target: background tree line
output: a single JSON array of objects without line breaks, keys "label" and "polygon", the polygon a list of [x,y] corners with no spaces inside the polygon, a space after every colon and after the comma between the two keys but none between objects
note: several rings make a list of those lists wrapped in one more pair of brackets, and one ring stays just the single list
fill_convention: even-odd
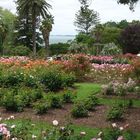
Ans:
[{"label": "background tree line", "polygon": [[[17,11],[17,15],[12,14],[9,10],[6,10],[0,7],[0,55],[30,55],[35,57],[37,55],[49,56],[50,55],[61,54],[69,52],[81,52],[93,54],[99,54],[103,48],[107,44],[112,43],[120,49],[125,53],[129,52],[136,53],[140,52],[140,48],[139,44],[140,44],[139,26],[140,22],[138,21],[127,22],[125,19],[119,22],[110,21],[103,24],[100,23],[99,13],[90,8],[90,0],[79,0],[81,7],[77,12],[75,16],[75,20],[74,24],[78,32],[78,34],[73,41],[66,43],[62,43],[51,45],[49,45],[49,38],[53,23],[54,23],[54,19],[49,10],[53,7],[44,0],[31,0],[28,2],[25,0],[16,0]],[[118,3],[124,4],[128,4],[133,11],[135,5],[139,0],[118,0]]]}]

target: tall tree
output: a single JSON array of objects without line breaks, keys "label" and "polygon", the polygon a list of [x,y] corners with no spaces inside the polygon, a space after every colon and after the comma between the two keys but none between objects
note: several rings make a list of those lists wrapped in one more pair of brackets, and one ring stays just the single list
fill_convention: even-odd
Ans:
[{"label": "tall tree", "polygon": [[140,0],[118,0],[118,3],[125,4],[123,5],[128,4],[130,6],[130,10],[134,10],[134,4],[135,4]]},{"label": "tall tree", "polygon": [[31,14],[32,20],[32,30],[33,34],[32,38],[33,42],[33,53],[35,57],[36,55],[36,31],[37,21],[40,17],[40,16],[45,19],[47,16],[49,11],[47,10],[52,7],[51,6],[51,5],[46,2],[46,0],[17,0],[18,5],[18,9],[17,7],[18,11],[21,13],[21,17],[22,15],[23,17],[27,15],[28,14],[26,13]]},{"label": "tall tree", "polygon": [[136,54],[140,53],[140,24],[133,24],[131,25],[130,25],[121,32],[120,44],[121,43],[123,47],[123,52],[125,53],[129,53]]},{"label": "tall tree", "polygon": [[43,37],[45,42],[46,54],[47,58],[50,54],[49,51],[50,50],[49,47],[49,41],[50,33],[52,30],[52,24],[54,24],[54,17],[53,19],[52,15],[48,15],[47,19],[46,19],[42,21],[42,25],[41,25],[40,29],[42,32]]},{"label": "tall tree", "polygon": [[3,22],[0,16],[0,52],[2,55],[3,51],[3,44],[5,40],[6,36],[8,32],[8,28]]},{"label": "tall tree", "polygon": [[78,29],[78,31],[88,34],[91,28],[99,23],[98,13],[93,10],[89,9],[89,0],[79,0],[79,1],[81,4],[80,10],[76,13],[76,18],[74,23],[75,25]]},{"label": "tall tree", "polygon": [[1,52],[5,53],[4,52],[4,47],[10,45],[14,44],[13,43],[13,38],[14,24],[15,18],[16,16],[9,11],[10,10],[4,9],[1,7],[0,8],[0,24],[1,28],[0,31],[1,29],[0,33],[2,38],[1,39]]}]

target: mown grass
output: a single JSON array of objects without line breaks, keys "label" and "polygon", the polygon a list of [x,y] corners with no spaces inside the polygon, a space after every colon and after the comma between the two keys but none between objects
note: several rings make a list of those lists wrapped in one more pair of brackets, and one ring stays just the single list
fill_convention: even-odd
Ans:
[{"label": "mown grass", "polygon": [[[96,94],[100,93],[101,89],[101,85],[92,83],[78,83],[76,84],[77,90],[77,100],[82,100],[86,99],[89,95],[93,94],[97,95]],[[107,98],[109,99],[105,98],[100,98],[100,103],[106,105],[112,106],[113,104],[118,103],[124,102],[124,99],[120,99],[114,98],[116,99],[109,98],[111,99]],[[140,107],[140,101],[136,99],[132,99],[134,107]],[[125,101],[128,101],[128,99],[125,99]]]},{"label": "mown grass", "polygon": [[[18,130],[20,133],[20,129],[23,133],[24,136],[24,132],[26,136],[26,140],[27,140],[31,139],[32,135],[36,135],[37,136],[36,140],[41,140],[40,138],[41,132],[45,130],[48,134],[51,129],[52,129],[52,125],[50,124],[51,122],[47,123],[49,122],[37,121],[35,121],[34,123],[34,121],[22,119],[22,120],[18,119],[12,120],[5,121],[9,126],[14,125],[19,128]],[[82,140],[91,140],[92,138],[97,136],[97,134],[101,131],[106,132],[109,130],[107,129],[103,129],[95,128],[84,126],[78,125],[80,126],[72,125],[72,128],[74,128],[75,134],[78,135],[81,133],[79,132],[86,132],[85,138],[84,136]],[[140,134],[136,133],[137,139],[134,140],[140,140]],[[62,125],[57,126],[59,127]]]},{"label": "mown grass", "polygon": [[[77,99],[75,100],[84,100],[91,94],[96,94],[100,93],[101,89],[101,85],[92,83],[78,83],[75,85],[77,89]],[[30,129],[29,127],[30,132],[28,137],[32,137],[30,136],[33,134],[39,136],[43,130],[47,130],[49,133],[49,131],[52,127],[51,122],[37,121],[30,121],[29,120],[30,124],[34,124],[36,125],[32,125]],[[98,134],[98,132],[102,131],[102,129],[91,127],[79,125],[73,125],[74,130],[75,128],[75,133],[78,134],[82,131],[86,132],[86,135],[84,139],[82,140],[89,140],[94,137]],[[123,99],[114,99],[100,98],[100,102],[101,104],[110,105],[110,106],[116,103],[124,101]],[[4,121],[7,123],[10,125],[11,125],[15,124],[16,126],[23,125],[25,127],[24,125],[26,125],[28,129],[28,124],[27,120],[24,120],[24,118],[21,120],[16,120]],[[140,101],[138,100],[133,100],[134,102],[134,106],[139,107],[140,107]],[[135,140],[140,140],[140,134],[137,134],[137,139]],[[107,129],[103,129],[103,131],[107,131]],[[37,138],[36,140],[41,140]],[[27,139],[28,140],[30,138],[27,138]]]}]

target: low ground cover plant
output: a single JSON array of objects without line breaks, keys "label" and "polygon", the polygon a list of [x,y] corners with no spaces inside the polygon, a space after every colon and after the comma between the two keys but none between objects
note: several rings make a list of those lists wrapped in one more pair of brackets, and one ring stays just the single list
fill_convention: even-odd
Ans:
[{"label": "low ground cover plant", "polygon": [[108,111],[107,118],[109,120],[119,120],[123,119],[123,116],[124,110],[123,106],[119,104],[120,105],[115,105]]},{"label": "low ground cover plant", "polygon": [[130,78],[129,78],[127,82],[125,83],[120,82],[116,81],[113,81],[111,82],[107,85],[103,86],[103,94],[106,95],[111,95],[120,96],[124,96],[128,94],[130,92],[134,92],[135,88],[137,85],[135,81]]},{"label": "low ground cover plant", "polygon": [[76,103],[75,103],[72,109],[71,113],[73,117],[78,118],[87,117],[88,115],[88,110],[84,103],[82,102],[78,102]]},{"label": "low ground cover plant", "polygon": [[[2,117],[1,120],[0,126],[1,130],[0,140],[16,140],[21,139],[32,140],[36,139],[37,140],[87,140],[87,136],[89,132],[85,131],[83,129],[77,132],[76,127],[70,122],[69,122],[66,124],[60,125],[58,121],[57,120],[53,120],[52,123],[52,125],[42,124],[38,124],[38,122],[33,122],[30,120],[29,119],[21,120],[16,119],[15,116],[11,116],[7,118],[6,117],[6,122]],[[129,125],[130,124],[125,124],[120,126],[116,123],[112,123],[110,127],[107,129],[100,131],[99,129],[97,132],[92,134],[92,136],[88,137],[88,139],[93,140],[124,140],[122,139],[129,140],[135,140],[137,139],[137,135],[131,131],[130,132]]]},{"label": "low ground cover plant", "polygon": [[94,95],[90,95],[84,102],[86,108],[90,111],[96,110],[95,109],[95,108],[98,104],[99,106],[99,99]]}]

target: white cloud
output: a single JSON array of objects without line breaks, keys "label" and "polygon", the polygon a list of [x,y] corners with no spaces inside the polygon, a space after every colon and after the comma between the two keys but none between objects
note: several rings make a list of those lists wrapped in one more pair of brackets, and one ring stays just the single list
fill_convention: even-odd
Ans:
[{"label": "white cloud", "polygon": [[[49,2],[53,7],[53,9],[51,11],[55,18],[55,24],[53,27],[52,35],[53,34],[74,34],[76,33],[75,28],[73,24],[75,18],[75,14],[79,9],[80,5],[78,1],[79,0],[48,0],[48,4]],[[127,21],[135,20],[139,20],[140,18],[139,14],[140,12],[140,3],[137,4],[135,9],[135,13],[130,11],[128,6],[126,5],[119,5],[117,4],[117,0],[93,0],[93,1],[90,7],[99,13],[101,21],[102,22],[111,21],[109,20],[115,21],[119,21],[125,19],[129,20]],[[1,6],[10,10],[15,13],[16,11],[14,0],[0,0],[0,6]]]}]

